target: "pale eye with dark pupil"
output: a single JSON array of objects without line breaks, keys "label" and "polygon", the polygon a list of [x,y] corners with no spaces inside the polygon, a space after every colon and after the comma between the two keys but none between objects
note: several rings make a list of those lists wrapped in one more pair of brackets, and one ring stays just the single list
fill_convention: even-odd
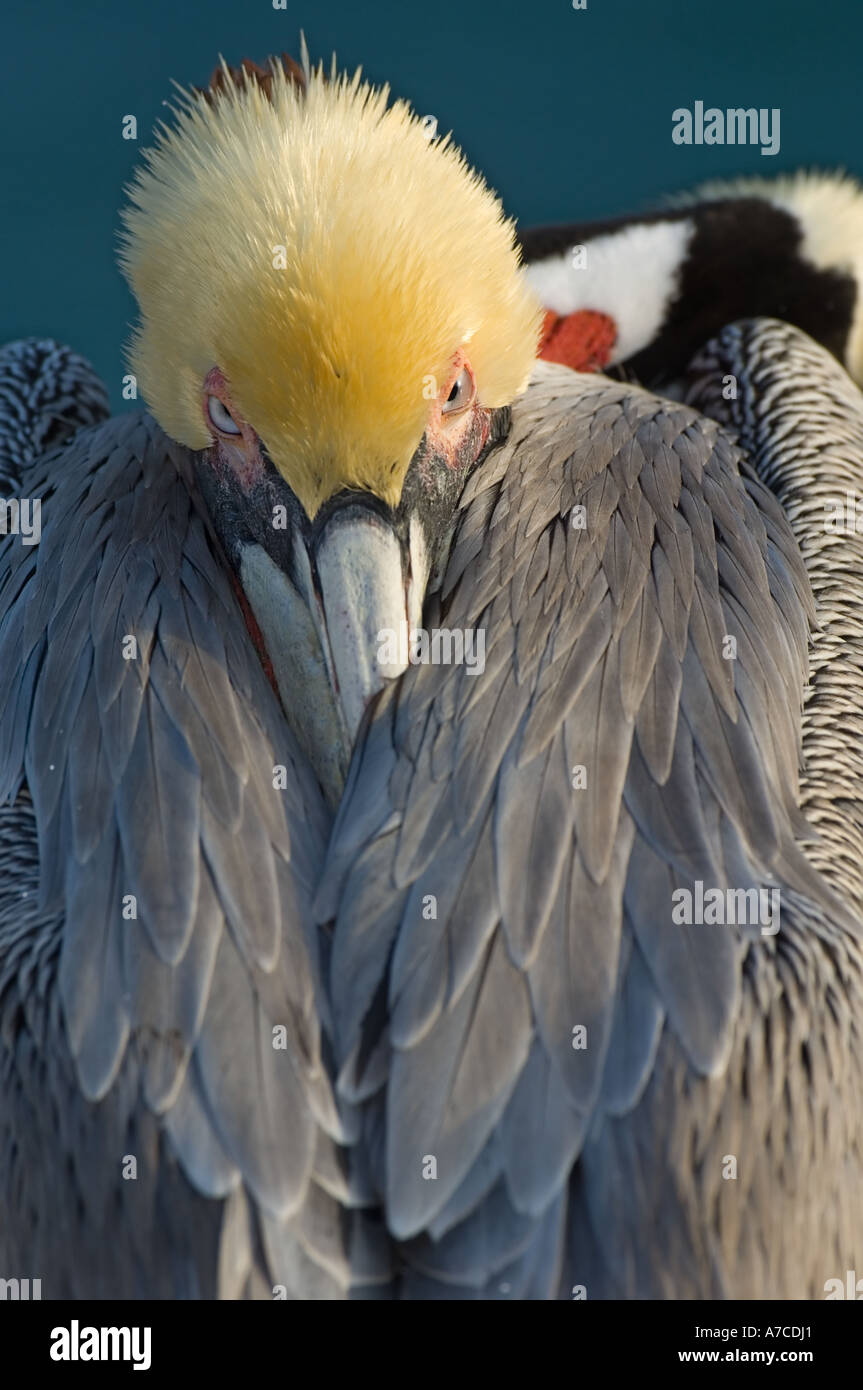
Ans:
[{"label": "pale eye with dark pupil", "polygon": [[208,398],[208,412],[211,422],[221,433],[238,435],[242,432],[223,403],[217,396],[211,394]]},{"label": "pale eye with dark pupil", "polygon": [[460,374],[455,381],[447,398],[442,407],[442,414],[446,415],[460,411],[470,404],[473,397],[473,380],[469,371],[465,369]]}]

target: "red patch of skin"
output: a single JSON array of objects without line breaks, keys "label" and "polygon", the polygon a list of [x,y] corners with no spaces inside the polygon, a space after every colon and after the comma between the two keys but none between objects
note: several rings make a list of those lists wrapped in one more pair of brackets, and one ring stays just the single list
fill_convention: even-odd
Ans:
[{"label": "red patch of skin", "polygon": [[238,578],[231,568],[230,577],[233,590],[241,608],[247,629],[251,637],[267,679],[277,697],[281,699],[273,666],[266,647],[266,643],[255,616]]},{"label": "red patch of skin", "polygon": [[542,359],[568,366],[574,370],[584,372],[600,371],[609,364],[617,338],[617,328],[614,320],[601,312],[590,310],[581,310],[566,316],[559,316],[552,311],[546,312],[538,357]]},{"label": "red patch of skin", "polygon": [[[466,461],[461,454],[469,436],[475,433],[478,443],[474,457],[478,455],[488,439],[490,428],[490,411],[479,404],[472,370],[464,350],[460,350],[453,355],[450,374],[431,406],[426,431],[430,451],[443,460],[449,468],[456,469],[464,467]],[[471,403],[458,412],[445,414],[443,408],[457,379],[466,368],[474,384],[474,394]]]},{"label": "red patch of skin", "polygon": [[[203,382],[202,409],[205,425],[213,440],[211,458],[216,466],[231,469],[245,491],[250,490],[254,483],[263,479],[265,470],[257,434],[243,419],[232,403],[226,378],[219,368],[213,367]],[[241,432],[237,435],[228,435],[218,429],[209,415],[208,400],[209,396],[217,396]]]}]

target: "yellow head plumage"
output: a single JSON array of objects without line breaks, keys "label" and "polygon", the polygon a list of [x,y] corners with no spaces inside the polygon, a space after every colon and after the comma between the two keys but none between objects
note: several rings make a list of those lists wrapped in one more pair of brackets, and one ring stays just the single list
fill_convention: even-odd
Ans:
[{"label": "yellow head plumage", "polygon": [[423,122],[402,102],[388,105],[389,93],[354,78],[310,72],[304,90],[275,66],[268,96],[256,82],[227,83],[217,99],[184,97],[173,129],[163,128],[130,190],[121,263],[141,309],[130,360],[145,399],[167,434],[195,450],[210,443],[201,410],[202,381],[213,366],[227,376],[233,402],[264,442],[270,456],[312,517],[325,499],[343,487],[370,489],[394,505],[426,425],[430,376],[444,384],[456,350],[466,347],[483,405],[507,405],[525,387],[534,359],[542,313],[520,270],[513,225],[504,218],[500,203],[449,140],[429,139]]}]

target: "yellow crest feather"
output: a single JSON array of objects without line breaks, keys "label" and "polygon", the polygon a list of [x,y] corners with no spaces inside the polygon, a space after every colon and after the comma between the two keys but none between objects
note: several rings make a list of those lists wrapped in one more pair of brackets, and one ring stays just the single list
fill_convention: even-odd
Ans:
[{"label": "yellow crest feather", "polygon": [[201,408],[202,381],[213,366],[225,372],[233,399],[310,515],[342,486],[370,489],[394,505],[428,418],[427,377],[446,382],[454,352],[466,344],[480,399],[487,407],[508,404],[524,389],[535,358],[541,311],[521,272],[513,229],[495,196],[448,140],[429,140],[422,122],[403,101],[388,106],[389,91],[343,76],[327,82],[320,67],[311,73],[305,93],[276,68],[268,98],[255,83],[231,87],[211,105],[204,96],[186,98],[172,130],[164,127],[131,189],[121,261],[142,315],[130,353],[131,364],[152,412],[169,435],[196,450],[210,443]]}]

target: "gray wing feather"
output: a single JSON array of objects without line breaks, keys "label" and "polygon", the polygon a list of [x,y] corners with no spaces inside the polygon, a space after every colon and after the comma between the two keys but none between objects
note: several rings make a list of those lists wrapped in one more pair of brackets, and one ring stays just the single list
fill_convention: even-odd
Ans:
[{"label": "gray wing feather", "polygon": [[[7,538],[0,555],[0,795],[12,802],[13,828],[33,824],[32,893],[40,917],[24,921],[25,960],[50,940],[39,1053],[3,1053],[6,1099],[42,1055],[50,1083],[25,1122],[19,1109],[14,1131],[44,1134],[56,1106],[68,1121],[71,1163],[91,1153],[93,1166],[84,1179],[119,1201],[118,1248],[127,1254],[142,1241],[141,1214],[131,1196],[147,1189],[174,1203],[165,1233],[139,1254],[137,1292],[217,1293],[220,1268],[229,1287],[267,1296],[273,1283],[285,1282],[292,1296],[308,1296],[321,1286],[340,1296],[351,1286],[350,1250],[339,1247],[338,1201],[318,1179],[319,1136],[345,1137],[327,1072],[321,1027],[328,1015],[309,899],[322,859],[330,822],[319,791],[265,679],[222,566],[193,503],[186,459],[146,417],[131,415],[83,432],[61,453],[30,463],[25,485],[43,500],[43,537],[36,555]],[[20,1180],[34,1196],[30,1206],[3,1194],[2,1253],[41,1248],[57,1288],[113,1294],[129,1285],[90,1245],[95,1230],[84,1216],[74,1237],[66,1228],[76,1197],[67,1182],[40,1190],[43,1166],[31,1161]],[[6,970],[8,1018],[28,1005],[33,979],[6,947],[16,908],[0,898],[0,967]],[[316,1235],[301,1267],[283,1255],[308,1202],[332,1234],[328,1245]],[[122,1153],[138,1156],[139,1184],[121,1182]],[[165,1256],[174,1238],[188,1241],[184,1272]],[[389,1277],[385,1260],[372,1270],[367,1250],[364,1279],[377,1287]],[[188,1186],[178,1190],[165,1144],[179,1160]],[[110,1144],[109,1129],[126,1115],[127,1137]],[[288,768],[287,790],[274,790],[274,765]],[[34,803],[32,823],[20,788],[24,778]],[[136,657],[125,661],[122,642],[132,635]],[[241,1182],[255,1201],[237,1206]],[[42,1225],[26,1233],[31,1206]],[[263,1239],[264,1222],[283,1244]]]},{"label": "gray wing feather", "polygon": [[[683,1090],[725,1077],[740,1030],[745,966],[754,948],[751,929],[672,926],[672,893],[699,880],[721,887],[802,889],[834,923],[850,920],[797,847],[795,836],[806,829],[796,805],[808,621],[813,611],[805,570],[781,510],[714,422],[637,390],[543,366],[514,412],[510,439],[469,479],[439,595],[430,597],[424,623],[487,630],[486,670],[415,667],[381,696],[359,749],[333,835],[317,905],[320,918],[336,918],[332,963],[334,1016],[343,1087],[366,1106],[365,1142],[392,1232],[402,1239],[410,1296],[547,1287],[575,1278],[572,1250],[561,1264],[566,1222],[595,1274],[606,1259],[634,1270],[641,1256],[625,1249],[626,1226],[591,1205],[596,1183],[630,1182],[629,1208],[646,1199],[637,1176],[652,1141],[649,1125],[677,1115]],[[691,1203],[681,1218],[678,1286],[719,1287],[710,1256],[684,1246],[692,1227]],[[626,1215],[655,1233],[659,1202]],[[737,638],[737,660],[728,660],[727,637]],[[529,1263],[541,1244],[545,1267]],[[523,1271],[511,1286],[502,1271]],[[587,784],[569,782],[580,766]]]}]

